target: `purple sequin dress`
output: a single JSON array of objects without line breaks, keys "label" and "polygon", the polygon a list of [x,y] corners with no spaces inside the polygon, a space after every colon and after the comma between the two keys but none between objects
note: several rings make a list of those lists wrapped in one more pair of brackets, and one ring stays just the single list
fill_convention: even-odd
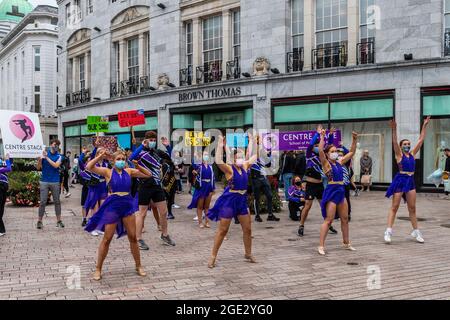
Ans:
[{"label": "purple sequin dress", "polygon": [[409,172],[413,173],[415,170],[415,158],[411,153],[408,158],[404,153],[401,160],[398,164],[399,168],[399,172],[395,176],[391,184],[386,193],[386,197],[390,197],[396,193],[402,193],[403,198],[405,199],[405,194],[412,190],[415,190],[415,186],[414,175],[409,175],[405,173],[399,173],[401,172]]},{"label": "purple sequin dress", "polygon": [[[327,215],[326,208],[328,202],[332,202],[337,205],[342,203],[345,199],[345,187],[343,183],[344,174],[342,165],[338,163],[332,164],[330,161],[331,170],[327,173],[328,183],[324,191],[322,200],[321,201],[321,209],[323,218],[326,218]],[[336,217],[339,215],[336,211]]]},{"label": "purple sequin dress", "polygon": [[217,200],[213,208],[208,211],[208,218],[214,221],[217,221],[221,219],[229,219],[236,218],[240,215],[245,215],[249,214],[248,209],[247,200],[248,172],[241,168],[241,173],[232,165],[233,175],[223,193]]},{"label": "purple sequin dress", "polygon": [[[99,209],[89,221],[85,228],[85,231],[90,232],[96,230],[105,231],[105,226],[109,224],[117,224],[116,228],[116,232],[119,238],[126,234],[126,231],[122,219],[135,213],[134,198],[130,195],[131,189],[131,177],[124,169],[120,175],[115,169],[112,172],[112,176],[109,183],[109,187],[112,193],[104,202]],[[126,195],[118,195],[117,192],[122,192],[129,193]]]},{"label": "purple sequin dress", "polygon": [[204,199],[208,197],[210,193],[214,191],[215,189],[214,173],[211,165],[202,164],[194,167],[198,174],[196,178],[200,185],[200,189],[195,189],[194,193],[192,197],[192,200],[188,208],[189,209],[197,208],[198,201],[201,199]]}]

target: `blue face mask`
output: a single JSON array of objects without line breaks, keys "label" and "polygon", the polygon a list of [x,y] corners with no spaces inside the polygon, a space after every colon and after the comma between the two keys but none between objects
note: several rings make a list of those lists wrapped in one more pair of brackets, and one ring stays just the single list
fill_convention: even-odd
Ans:
[{"label": "blue face mask", "polygon": [[209,156],[208,155],[204,155],[203,157],[203,161],[208,162],[209,160]]},{"label": "blue face mask", "polygon": [[115,162],[115,167],[118,169],[123,169],[125,168],[125,164],[126,164],[124,160],[118,160],[116,161]]},{"label": "blue face mask", "polygon": [[319,154],[319,148],[318,147],[314,147],[313,150],[313,151],[315,154]]},{"label": "blue face mask", "polygon": [[402,149],[405,153],[408,153],[409,152],[411,147],[409,146],[403,146]]},{"label": "blue face mask", "polygon": [[151,141],[148,143],[148,147],[151,149],[157,148],[156,147],[156,141]]}]

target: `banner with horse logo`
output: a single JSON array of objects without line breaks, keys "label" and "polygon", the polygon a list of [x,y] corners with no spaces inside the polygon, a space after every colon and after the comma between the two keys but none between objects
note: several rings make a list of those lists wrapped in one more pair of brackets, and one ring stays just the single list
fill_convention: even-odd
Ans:
[{"label": "banner with horse logo", "polygon": [[39,158],[44,150],[42,134],[39,119],[37,113],[24,112],[8,110],[0,110],[0,116],[2,120],[0,123],[0,130],[3,142],[4,155],[8,154],[12,158]]}]

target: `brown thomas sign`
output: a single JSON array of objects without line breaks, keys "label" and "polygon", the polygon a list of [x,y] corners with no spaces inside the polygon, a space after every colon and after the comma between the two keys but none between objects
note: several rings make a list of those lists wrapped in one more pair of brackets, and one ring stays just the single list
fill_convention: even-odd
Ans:
[{"label": "brown thomas sign", "polygon": [[230,87],[228,88],[220,88],[216,89],[200,90],[182,93],[179,94],[179,102],[184,102],[200,100],[209,99],[224,98],[228,97],[241,96],[241,87]]}]

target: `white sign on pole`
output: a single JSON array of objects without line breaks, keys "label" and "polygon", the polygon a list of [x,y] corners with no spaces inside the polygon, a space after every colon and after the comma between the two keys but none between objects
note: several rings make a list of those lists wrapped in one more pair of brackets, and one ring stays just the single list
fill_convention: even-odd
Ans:
[{"label": "white sign on pole", "polygon": [[0,110],[0,129],[3,142],[4,155],[8,154],[12,158],[36,158],[41,157],[44,149],[43,141],[38,114],[36,113],[25,112],[6,110]]}]

